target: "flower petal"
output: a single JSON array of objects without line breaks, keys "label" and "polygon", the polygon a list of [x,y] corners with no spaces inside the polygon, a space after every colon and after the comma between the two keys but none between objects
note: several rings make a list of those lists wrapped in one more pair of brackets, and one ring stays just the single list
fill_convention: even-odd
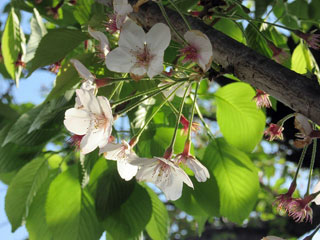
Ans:
[{"label": "flower petal", "polygon": [[142,66],[135,65],[130,69],[130,73],[133,74],[135,80],[140,80],[138,79],[144,78],[142,77],[146,74],[147,70],[146,67]]},{"label": "flower petal", "polygon": [[159,53],[163,55],[163,51],[168,47],[171,40],[171,35],[170,30],[168,26],[162,23],[157,23],[152,27],[146,35],[146,42],[151,54],[159,54]]},{"label": "flower petal", "polygon": [[82,135],[86,134],[90,126],[91,118],[90,114],[86,111],[80,109],[74,108],[70,108],[72,109],[68,109],[65,113],[65,117],[64,124],[68,131],[69,131],[77,135]]},{"label": "flower petal", "polygon": [[174,201],[180,198],[182,194],[183,185],[183,181],[176,179],[175,180],[173,175],[169,175],[167,180],[165,181],[161,181],[158,183],[156,183],[156,187],[157,185],[163,192],[168,200],[170,200]]},{"label": "flower petal", "polygon": [[120,37],[118,44],[120,47],[124,47],[134,51],[138,51],[143,49],[144,47],[146,35],[143,29],[134,22],[132,20],[128,19],[123,25],[121,30]]},{"label": "flower petal", "polygon": [[113,120],[113,116],[111,107],[109,102],[107,98],[102,96],[98,96],[97,99],[104,114],[104,115],[108,120],[109,118],[109,126],[111,126],[112,128]]},{"label": "flower petal", "polygon": [[[319,191],[320,191],[320,180],[316,185],[313,190],[313,193],[315,193]],[[320,205],[320,194],[312,201],[314,202],[318,205]]]},{"label": "flower petal", "polygon": [[88,29],[88,33],[95,39],[99,41],[100,45],[99,46],[99,50],[106,56],[109,52],[110,51],[109,42],[107,38],[104,33],[100,32],[101,31],[96,31],[89,27]]},{"label": "flower petal", "polygon": [[85,80],[88,80],[93,82],[95,79],[95,78],[91,73],[81,62],[76,59],[71,59],[70,61],[73,65],[77,71],[80,76]]},{"label": "flower petal", "polygon": [[86,154],[91,152],[97,148],[102,141],[104,141],[104,139],[109,137],[104,132],[104,131],[99,129],[98,131],[89,131],[82,139],[80,145],[80,149],[82,154]]},{"label": "flower petal", "polygon": [[192,158],[188,157],[186,163],[189,168],[193,171],[198,182],[205,182],[209,177],[210,179],[210,175],[207,169],[204,165],[201,164],[201,162],[194,158]]},{"label": "flower petal", "polygon": [[118,47],[110,52],[107,57],[106,60],[106,67],[110,70],[116,72],[125,73],[129,73],[131,69],[136,62],[136,57],[131,54],[130,53],[128,48],[122,47]]},{"label": "flower petal", "polygon": [[123,150],[123,146],[122,144],[114,143],[109,143],[100,148],[99,153],[99,154],[103,153],[105,158],[109,160],[118,160],[124,157],[120,157],[121,153]]},{"label": "flower petal", "polygon": [[129,5],[127,0],[113,0],[113,3],[114,11],[116,14],[120,14],[121,15],[130,13],[133,10],[130,4]]},{"label": "flower petal", "polygon": [[137,173],[138,169],[138,167],[130,164],[126,159],[119,159],[117,162],[117,167],[120,177],[126,180],[127,181],[131,180]]},{"label": "flower petal", "polygon": [[190,30],[192,31],[187,31],[184,35],[185,40],[191,45],[195,47],[198,51],[198,60],[197,62],[204,72],[208,70],[211,64],[213,55],[211,42],[207,36],[201,32],[197,30]]},{"label": "flower petal", "polygon": [[163,55],[159,54],[158,55],[154,55],[149,63],[147,74],[148,75],[150,79],[159,74],[164,70],[163,65]]},{"label": "flower petal", "polygon": [[96,97],[91,91],[87,91],[83,89],[77,89],[76,92],[77,96],[79,99],[85,110],[87,110],[92,113],[99,115],[103,114],[99,103]]}]

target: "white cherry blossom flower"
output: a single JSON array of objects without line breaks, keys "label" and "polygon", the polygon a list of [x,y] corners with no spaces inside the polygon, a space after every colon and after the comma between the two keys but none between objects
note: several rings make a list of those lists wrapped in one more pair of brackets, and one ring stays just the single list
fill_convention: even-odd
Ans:
[{"label": "white cherry blossom flower", "polygon": [[198,160],[193,156],[191,155],[178,155],[175,159],[176,162],[185,164],[193,171],[198,182],[205,182],[208,178],[209,180],[210,176],[209,172],[205,166]]},{"label": "white cherry blossom flower", "polygon": [[105,59],[105,58],[109,52],[110,51],[109,42],[107,38],[103,32],[93,30],[90,26],[88,29],[88,33],[95,39],[100,43],[98,48],[100,53],[99,56],[100,58]]},{"label": "white cherry blossom flower", "polygon": [[182,62],[185,63],[191,61],[195,62],[201,67],[204,72],[208,71],[211,65],[213,57],[212,47],[211,43],[209,39],[206,35],[201,32],[197,30],[190,30],[185,33],[184,36],[185,39],[188,44],[187,46],[180,50],[181,54],[184,58]]},{"label": "white cherry blossom flower", "polygon": [[80,107],[77,107],[69,109],[65,112],[65,117],[64,124],[67,129],[74,134],[79,135],[84,135],[80,143],[80,150],[82,154],[87,154],[99,147],[106,145],[111,134],[113,121],[112,111],[109,103],[108,99],[102,96],[96,97],[92,92],[81,89],[77,89],[76,92],[79,102]]},{"label": "white cherry blossom flower", "polygon": [[188,176],[181,168],[177,166],[171,161],[167,159],[159,157],[155,157],[151,159],[135,157],[131,159],[131,164],[136,165],[140,167],[135,178],[139,181],[145,181],[154,183],[158,187],[162,190],[168,200],[176,200],[180,198],[182,194],[183,182],[187,184],[189,187],[193,188],[193,184]]},{"label": "white cherry blossom flower", "polygon": [[130,146],[127,142],[123,140],[121,144],[117,143],[109,143],[104,146],[100,148],[99,154],[103,153],[104,157],[109,160],[112,160],[117,161],[117,167],[120,177],[126,180],[127,181],[131,180],[136,174],[138,170],[138,166],[132,165],[129,160],[131,157],[135,157],[136,156]]},{"label": "white cherry blossom flower", "polygon": [[123,26],[120,34],[120,38],[118,43],[119,47],[110,52],[106,60],[106,65],[109,70],[122,73],[130,73],[132,78],[139,80],[146,74],[151,78],[163,71],[163,60],[164,50],[168,47],[171,37],[170,30],[164,23],[158,23],[153,26],[147,34],[145,33],[143,29],[131,20],[127,20]]},{"label": "white cherry blossom flower", "polygon": [[132,12],[133,11],[132,7],[128,2],[127,0],[113,0],[114,13],[110,18],[110,19],[106,25],[106,29],[111,33],[115,33],[116,31],[121,30],[122,26],[126,20],[128,14]]}]

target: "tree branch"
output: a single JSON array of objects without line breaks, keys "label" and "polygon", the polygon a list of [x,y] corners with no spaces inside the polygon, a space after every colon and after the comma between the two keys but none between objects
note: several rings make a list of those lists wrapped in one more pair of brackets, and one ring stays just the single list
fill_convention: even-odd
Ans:
[{"label": "tree branch", "polygon": [[[205,24],[199,19],[191,17],[187,17],[192,28],[201,31],[207,35],[211,41],[213,48],[214,61],[226,68],[230,66],[234,67],[234,74],[241,80],[250,84],[254,87],[263,90],[277,99],[295,111],[301,113],[318,124],[320,124],[320,87],[317,82],[294,72],[286,68],[272,60],[261,55],[251,49],[220,32]],[[151,28],[156,23],[161,22],[166,23],[157,5],[152,1],[141,6],[138,13],[131,13],[130,17],[147,29]],[[178,32],[183,35],[188,30],[180,16],[174,10],[166,9],[171,22]],[[179,42],[179,39],[172,32],[173,39]],[[134,4],[132,0],[129,3]]]}]

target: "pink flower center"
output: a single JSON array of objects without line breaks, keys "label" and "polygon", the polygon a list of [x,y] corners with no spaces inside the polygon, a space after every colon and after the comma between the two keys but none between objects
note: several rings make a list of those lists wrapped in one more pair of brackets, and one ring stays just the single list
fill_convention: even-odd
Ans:
[{"label": "pink flower center", "polygon": [[153,56],[149,53],[149,50],[146,44],[145,46],[144,44],[144,48],[140,51],[135,54],[136,56],[137,64],[140,66],[148,66],[150,62],[151,61]]},{"label": "pink flower center", "polygon": [[188,62],[189,61],[195,62],[197,60],[198,56],[198,51],[194,46],[190,45],[187,46],[181,49],[180,50],[182,56],[186,56],[185,57],[182,61],[184,63]]},{"label": "pink flower center", "polygon": [[109,20],[106,24],[105,26],[107,31],[111,33],[112,34],[116,32],[118,30],[119,30],[117,26],[117,22],[116,19],[117,15],[115,14],[113,14],[109,19]]},{"label": "pink flower center", "polygon": [[109,124],[109,120],[106,116],[102,114],[103,115],[96,115],[95,122],[95,128],[98,129],[104,129],[105,132]]}]

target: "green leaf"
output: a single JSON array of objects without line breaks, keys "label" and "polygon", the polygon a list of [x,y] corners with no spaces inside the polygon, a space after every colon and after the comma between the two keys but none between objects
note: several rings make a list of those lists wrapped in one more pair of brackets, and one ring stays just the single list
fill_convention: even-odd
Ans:
[{"label": "green leaf", "polygon": [[147,191],[151,199],[152,203],[152,215],[150,220],[147,226],[146,225],[146,230],[149,236],[154,240],[164,240],[168,239],[169,227],[170,222],[168,212],[165,205],[160,200],[153,190],[146,186],[145,188]]},{"label": "green leaf", "polygon": [[259,189],[259,179],[257,170],[246,154],[231,146],[222,138],[219,138],[209,144],[205,153],[203,160],[215,177],[219,188],[220,202],[220,214],[225,217],[234,222],[241,224],[244,219],[248,217],[249,213],[252,211],[257,200]]},{"label": "green leaf", "polygon": [[76,240],[99,239],[103,230],[102,230],[95,214],[94,205],[94,201],[87,190],[81,188],[79,180],[79,175],[77,166],[73,166],[66,171],[62,173],[56,178],[53,181],[50,186],[45,207],[47,223],[53,235],[53,239],[66,240]]},{"label": "green leaf", "polygon": [[26,220],[26,227],[28,231],[30,240],[51,240],[53,239],[52,234],[46,222],[45,207],[45,205],[47,197],[48,190],[50,186],[51,183],[56,176],[58,172],[58,170],[51,170],[51,172],[49,172],[49,176],[38,191],[31,204],[29,214]]},{"label": "green leaf", "polygon": [[42,184],[48,176],[48,165],[46,159],[41,158],[37,158],[27,164],[20,170],[12,181],[8,189],[5,201],[5,207],[6,213],[11,224],[13,232],[20,226],[25,218],[28,214],[29,208],[36,193]]},{"label": "green leaf", "polygon": [[42,146],[30,147],[25,147],[17,144],[11,143],[6,144],[5,146],[1,146],[5,139],[11,127],[11,124],[4,126],[0,131],[0,173],[7,173],[11,172],[20,168],[27,163],[28,163],[29,160],[33,159],[36,154],[42,149]]},{"label": "green leaf", "polygon": [[189,214],[193,216],[203,216],[207,217],[208,215],[206,211],[201,207],[195,198],[193,189],[189,187],[184,184],[183,187],[182,195],[178,200],[174,201],[174,203],[180,210],[184,211]]},{"label": "green leaf", "polygon": [[76,20],[82,25],[87,23],[90,18],[91,12],[91,5],[95,2],[92,0],[78,0],[75,6],[75,11],[74,9],[73,14]]},{"label": "green leaf", "polygon": [[255,17],[256,19],[262,17],[262,16],[265,12],[266,11],[268,6],[272,1],[270,0],[255,0]]},{"label": "green leaf", "polygon": [[25,42],[25,38],[23,33],[20,28],[18,16],[15,13],[14,9],[12,8],[8,17],[2,37],[1,43],[2,45],[2,53],[5,66],[8,72],[12,79],[16,80],[16,85],[19,86],[19,80],[22,69],[22,66],[16,67],[15,63],[18,59],[19,54],[21,54],[21,60],[23,60],[25,50],[24,46]]},{"label": "green leaf", "polygon": [[217,110],[217,120],[221,131],[226,140],[232,145],[244,151],[251,152],[259,142],[262,137],[265,125],[265,116],[261,110],[257,109],[255,102],[252,100],[255,95],[255,91],[248,84],[239,82],[226,85],[218,90],[215,95],[216,96]]},{"label": "green leaf", "polygon": [[307,19],[309,18],[308,13],[308,2],[305,0],[296,0],[291,3],[288,4],[288,14],[291,15],[295,16],[301,19]]},{"label": "green leaf", "polygon": [[303,74],[307,73],[309,70],[311,73],[312,69],[312,63],[310,53],[307,47],[301,41],[300,43],[294,50],[292,55],[291,70],[292,70],[298,73]]},{"label": "green leaf", "polygon": [[37,69],[44,66],[52,64],[62,59],[70,52],[74,49],[82,42],[88,38],[87,34],[84,33],[78,30],[61,28],[59,29],[55,29],[49,30],[47,34],[42,38],[36,51],[34,57],[28,66],[27,65],[29,72],[29,76]]},{"label": "green leaf", "polygon": [[258,28],[259,30],[260,25],[256,25],[256,23],[254,28],[253,24],[255,23],[250,23],[247,27],[245,31],[247,41],[247,45],[259,53],[265,56],[270,58],[272,56],[272,52],[267,45],[265,38],[262,36],[260,32],[258,32],[256,28]]},{"label": "green leaf", "polygon": [[[28,133],[30,133],[36,130],[39,130],[44,124],[49,122],[55,119],[63,118],[66,107],[70,101],[74,94],[74,91],[68,91],[64,96],[54,99],[51,101],[42,103],[42,109],[39,113],[35,118],[30,127],[28,131]],[[70,109],[72,107],[70,104]]]},{"label": "green leaf", "polygon": [[[49,128],[37,130],[30,133],[28,133],[29,129],[37,115],[42,111],[44,105],[40,105],[23,114],[20,117],[13,125],[10,129],[5,139],[2,144],[2,147],[9,143],[22,144],[20,145],[27,146],[44,145],[47,141],[55,135],[60,132],[53,126]],[[59,131],[61,128],[59,125]]]},{"label": "green leaf", "polygon": [[33,9],[34,15],[33,17],[32,17],[30,25],[31,25],[31,34],[28,43],[27,47],[27,51],[25,61],[28,62],[34,57],[36,50],[42,38],[47,34],[47,30],[45,26],[39,13],[36,8]]},{"label": "green leaf", "polygon": [[152,205],[150,197],[147,191],[142,187],[138,184],[135,184],[134,190],[126,202],[116,211],[109,215],[103,223],[107,231],[111,234],[114,239],[128,239],[137,236],[145,227],[149,221],[151,217],[152,213]]},{"label": "green leaf", "polygon": [[239,27],[236,23],[231,20],[221,18],[215,25],[214,23],[214,28],[224,33],[230,37],[240,42],[244,43],[245,41],[242,30]]},{"label": "green leaf", "polygon": [[134,180],[126,181],[120,177],[116,168],[110,168],[101,176],[98,182],[95,201],[96,205],[96,213],[99,219],[102,220],[106,219],[110,214],[118,210],[123,203],[129,198],[134,188]]},{"label": "green leaf", "polygon": [[[56,80],[55,80],[53,88],[47,97],[45,101],[49,101],[55,98],[62,96],[69,90],[76,86],[80,82],[80,78],[78,73],[73,66],[73,64],[72,66],[68,60],[67,62],[66,62],[62,65],[61,69],[58,74]],[[90,53],[88,54],[84,54],[74,58],[77,59],[86,66],[88,67],[96,63],[98,59],[94,57],[94,54]]]}]

